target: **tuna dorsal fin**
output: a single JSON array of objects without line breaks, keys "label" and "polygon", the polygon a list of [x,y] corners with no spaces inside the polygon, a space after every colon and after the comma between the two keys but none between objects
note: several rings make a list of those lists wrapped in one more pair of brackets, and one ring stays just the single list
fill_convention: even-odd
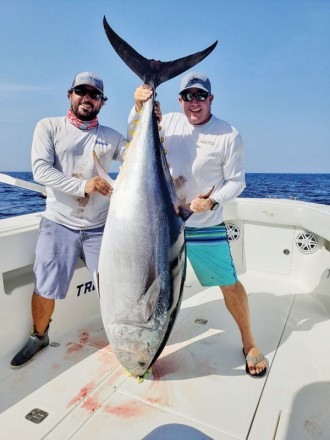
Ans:
[{"label": "tuna dorsal fin", "polygon": [[104,28],[109,41],[117,53],[133,72],[137,74],[144,83],[152,85],[156,89],[158,85],[170,79],[171,79],[189,69],[201,61],[213,51],[217,44],[217,41],[204,50],[188,56],[175,60],[167,62],[158,61],[151,59],[147,59],[141,55],[117,34],[114,31],[109,25],[105,17],[104,16],[103,22]]}]

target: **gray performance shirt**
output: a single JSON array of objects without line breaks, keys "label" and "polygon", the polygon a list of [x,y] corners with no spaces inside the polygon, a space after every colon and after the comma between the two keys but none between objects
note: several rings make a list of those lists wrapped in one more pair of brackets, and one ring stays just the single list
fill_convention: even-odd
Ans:
[{"label": "gray performance shirt", "polygon": [[90,130],[82,130],[73,125],[66,116],[41,119],[35,129],[32,146],[32,168],[34,180],[47,187],[46,209],[43,215],[48,219],[72,229],[90,229],[104,225],[106,220],[110,198],[94,193],[86,195],[85,190],[86,181],[97,175],[92,153],[95,151],[104,169],[108,171],[113,160],[122,161],[127,141],[120,133],[108,127],[99,125]]}]

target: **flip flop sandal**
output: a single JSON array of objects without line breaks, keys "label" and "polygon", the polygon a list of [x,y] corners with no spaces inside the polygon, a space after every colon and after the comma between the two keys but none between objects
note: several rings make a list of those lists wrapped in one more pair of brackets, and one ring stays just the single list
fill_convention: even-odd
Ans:
[{"label": "flip flop sandal", "polygon": [[259,363],[263,361],[263,360],[267,361],[267,360],[263,354],[261,353],[257,356],[256,357],[248,355],[245,355],[244,348],[242,349],[245,359],[245,369],[247,374],[251,377],[255,378],[259,378],[263,377],[266,373],[267,371],[267,367],[263,370],[261,372],[257,373],[254,374],[250,373],[250,368],[249,370],[248,362],[250,362],[252,363],[254,367]]}]

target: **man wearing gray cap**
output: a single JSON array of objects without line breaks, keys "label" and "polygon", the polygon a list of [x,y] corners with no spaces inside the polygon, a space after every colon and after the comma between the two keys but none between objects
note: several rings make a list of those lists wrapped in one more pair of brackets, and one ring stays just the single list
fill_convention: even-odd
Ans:
[{"label": "man wearing gray cap", "polygon": [[32,147],[32,167],[34,180],[46,186],[47,190],[46,208],[40,223],[34,268],[35,284],[32,299],[32,309],[33,327],[29,340],[11,361],[12,368],[21,368],[49,345],[48,330],[56,299],[64,300],[79,257],[83,260],[96,282],[100,244],[107,215],[112,187],[107,181],[97,175],[93,158],[94,151],[104,168],[109,171],[112,160],[122,160],[126,145],[126,139],[119,133],[111,128],[99,124],[97,116],[107,99],[104,94],[103,80],[92,72],[81,72],[75,76],[71,88],[67,91],[71,106],[66,116],[46,118],[38,122],[34,133]]},{"label": "man wearing gray cap", "polygon": [[[194,213],[186,223],[186,235],[187,255],[200,283],[204,286],[219,286],[223,294],[226,306],[238,325],[241,334],[246,373],[254,377],[263,377],[267,370],[267,361],[256,345],[252,332],[247,293],[238,279],[231,254],[223,214],[223,205],[239,195],[245,187],[245,178],[242,139],[237,130],[225,121],[219,119],[212,114],[211,108],[214,97],[212,93],[210,79],[200,72],[190,72],[182,78],[179,91],[179,101],[183,111],[161,115],[159,105],[155,105],[155,111],[161,126],[161,136],[178,197],[182,205],[190,204],[190,208]],[[135,89],[135,106],[130,115],[129,122],[136,121],[144,102],[151,98],[153,92],[150,86],[145,84]]]}]

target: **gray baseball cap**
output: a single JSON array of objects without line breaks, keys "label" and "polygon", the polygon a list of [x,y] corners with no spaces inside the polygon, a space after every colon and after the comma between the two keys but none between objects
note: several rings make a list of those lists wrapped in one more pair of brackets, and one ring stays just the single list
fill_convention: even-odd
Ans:
[{"label": "gray baseball cap", "polygon": [[76,75],[74,79],[72,84],[72,88],[77,87],[81,85],[88,85],[93,87],[103,94],[104,92],[103,82],[102,79],[92,72],[81,72]]},{"label": "gray baseball cap", "polygon": [[205,75],[201,73],[197,72],[193,72],[186,74],[181,80],[180,85],[180,89],[179,94],[186,90],[190,88],[197,88],[205,91],[211,94],[211,84],[209,78]]}]

